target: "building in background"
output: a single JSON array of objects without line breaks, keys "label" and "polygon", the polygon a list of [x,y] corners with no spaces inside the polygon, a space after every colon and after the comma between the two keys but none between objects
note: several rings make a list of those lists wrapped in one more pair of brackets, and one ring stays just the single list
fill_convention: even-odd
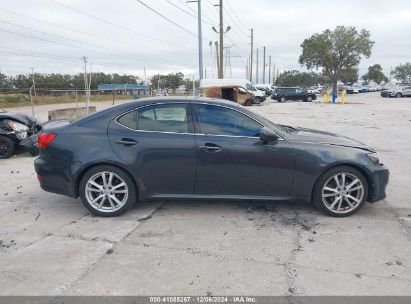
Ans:
[{"label": "building in background", "polygon": [[120,94],[129,95],[149,96],[150,94],[150,90],[148,85],[146,84],[99,84],[98,87],[98,91],[115,91]]}]

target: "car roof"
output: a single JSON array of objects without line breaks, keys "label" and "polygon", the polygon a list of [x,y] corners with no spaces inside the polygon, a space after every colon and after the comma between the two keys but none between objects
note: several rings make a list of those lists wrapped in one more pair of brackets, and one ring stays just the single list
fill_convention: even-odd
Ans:
[{"label": "car roof", "polygon": [[140,104],[146,104],[165,103],[169,102],[172,103],[187,102],[208,103],[212,104],[223,105],[238,106],[236,103],[222,99],[206,97],[192,96],[164,96],[160,97],[151,97],[138,99],[136,100],[131,102],[131,103]]}]

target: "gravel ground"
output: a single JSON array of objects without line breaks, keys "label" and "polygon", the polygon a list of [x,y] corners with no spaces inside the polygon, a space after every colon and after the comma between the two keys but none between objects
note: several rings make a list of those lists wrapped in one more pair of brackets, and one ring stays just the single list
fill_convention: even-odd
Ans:
[{"label": "gravel ground", "polygon": [[[175,201],[139,203],[125,215],[118,218],[101,218],[90,215],[80,201],[44,192],[39,187],[35,177],[32,158],[26,153],[20,153],[14,157],[0,162],[0,295],[411,295],[411,209],[410,205],[411,165],[411,99],[382,99],[375,93],[348,96],[346,105],[333,104],[290,102],[282,104],[267,100],[262,106],[255,106],[251,109],[279,123],[319,129],[334,132],[358,139],[377,149],[382,160],[391,171],[387,199],[373,205],[368,204],[355,215],[347,218],[332,218],[322,215],[308,203],[202,202],[187,202]],[[47,111],[58,106],[41,106],[36,109],[37,116],[43,120],[47,117]],[[110,102],[94,103],[100,109],[110,106]],[[20,108],[21,112],[30,112],[30,108]]]}]

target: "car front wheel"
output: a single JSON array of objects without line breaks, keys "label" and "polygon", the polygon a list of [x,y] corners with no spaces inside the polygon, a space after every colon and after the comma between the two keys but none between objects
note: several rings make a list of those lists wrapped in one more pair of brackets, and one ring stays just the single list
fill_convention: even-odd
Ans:
[{"label": "car front wheel", "polygon": [[397,98],[401,98],[402,96],[402,94],[401,93],[397,93],[396,96]]},{"label": "car front wheel", "polygon": [[137,198],[135,186],[133,181],[129,175],[124,171],[114,166],[103,165],[94,167],[87,171],[81,180],[79,190],[80,196],[85,207],[94,214],[100,216],[109,217],[121,215],[134,205]]},{"label": "car front wheel", "polygon": [[364,204],[368,195],[368,186],[365,177],[357,170],[351,167],[344,166],[340,166],[327,171],[320,177],[315,186],[313,196],[313,201],[317,208],[324,213],[336,217],[344,217],[356,213]]},{"label": "car front wheel", "polygon": [[5,159],[10,157],[13,153],[15,149],[15,143],[9,138],[5,136],[0,136],[0,159]]},{"label": "car front wheel", "polygon": [[313,98],[311,96],[307,96],[305,100],[307,101],[305,102],[312,102]]},{"label": "car front wheel", "polygon": [[279,102],[284,102],[282,103],[286,102],[286,100],[285,96],[281,96],[279,100]]}]

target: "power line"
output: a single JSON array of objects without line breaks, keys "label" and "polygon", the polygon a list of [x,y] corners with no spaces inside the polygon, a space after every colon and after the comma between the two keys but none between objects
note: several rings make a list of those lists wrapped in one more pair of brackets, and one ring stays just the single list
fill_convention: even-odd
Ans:
[{"label": "power line", "polygon": [[[161,60],[144,56],[136,57],[132,54],[122,52],[123,54],[127,54],[132,56],[126,56],[119,54],[115,54],[99,51],[93,50],[86,48],[72,45],[47,39],[26,34],[22,33],[15,32],[3,29],[0,28],[0,31],[2,31],[17,35],[28,37],[39,40],[45,41],[50,43],[62,45],[70,47],[104,54],[108,55],[121,57],[129,59],[145,61],[154,61],[152,62],[162,61],[167,63],[170,61]],[[117,50],[98,45],[80,41],[73,39],[53,34],[42,31],[32,29],[22,26],[0,20],[0,22],[12,25],[21,28],[37,32],[48,35],[54,36],[61,39],[64,39],[78,43],[84,44],[101,49],[105,49],[111,51],[117,52]],[[185,65],[182,63],[173,62],[175,63]]]},{"label": "power line", "polygon": [[[45,53],[28,51],[29,50],[22,50],[0,46],[1,52],[29,57],[50,59],[60,61],[79,63],[81,62],[81,58],[75,58],[71,57],[61,56]],[[92,60],[95,65],[104,66],[113,66],[117,67],[119,66],[123,67],[127,67],[131,69],[137,67],[142,68],[145,66],[135,66],[128,64],[122,64],[114,63],[110,62],[110,63]],[[161,69],[168,69],[173,70],[176,68],[170,67],[161,67]],[[12,50],[13,51],[8,51],[8,50]]]},{"label": "power line", "polygon": [[[169,0],[166,0],[168,3],[174,7],[196,19],[198,19],[198,18],[195,14],[191,13],[184,9],[178,6],[174,3]],[[203,18],[200,19],[205,23],[210,24],[208,25],[214,26],[214,24],[209,22]]]},{"label": "power line", "polygon": [[176,26],[186,32],[196,37],[197,37],[197,34],[187,29],[170,19],[159,12],[153,8],[149,6],[140,0],[135,0],[138,2],[142,5],[144,6],[156,14],[170,23]]},{"label": "power line", "polygon": [[78,33],[106,41],[110,41],[127,45],[134,46],[154,49],[158,50],[158,48],[154,48],[146,45],[131,43],[115,39],[105,36],[101,36],[94,34],[88,32],[82,31],[68,27],[62,26],[62,25],[43,20],[27,15],[19,13],[6,9],[0,7],[0,11],[3,11],[13,15],[22,17],[30,19],[40,23],[47,24],[66,30],[73,32]]},{"label": "power line", "polygon": [[244,25],[244,23],[242,21],[235,12],[235,11],[230,4],[229,1],[226,0],[226,3],[228,7],[231,11],[233,14],[237,19],[240,25],[242,25],[244,30],[247,32],[248,31],[248,27]]},{"label": "power line", "polygon": [[154,40],[171,45],[188,49],[190,49],[189,47],[177,44],[157,38],[134,30],[129,28],[122,25],[116,24],[99,17],[93,15],[67,5],[54,0],[48,0],[52,2],[54,2],[53,3],[71,10],[97,20],[104,23],[114,26],[133,33],[139,35],[146,37],[146,38]]}]

